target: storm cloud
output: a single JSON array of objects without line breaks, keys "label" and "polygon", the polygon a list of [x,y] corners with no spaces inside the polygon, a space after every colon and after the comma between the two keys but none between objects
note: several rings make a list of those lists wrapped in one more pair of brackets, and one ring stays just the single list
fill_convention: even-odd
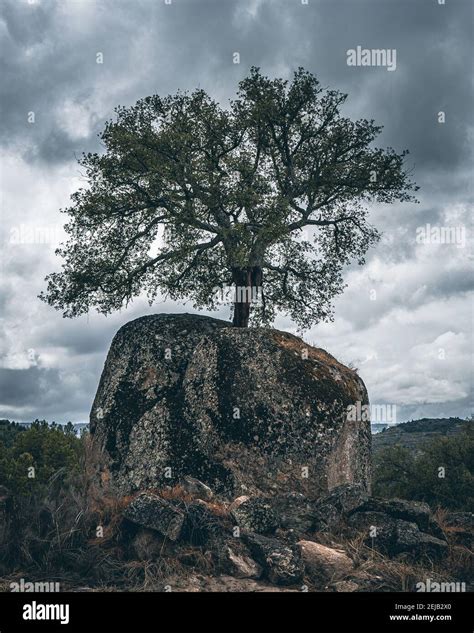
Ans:
[{"label": "storm cloud", "polygon": [[[299,65],[315,73],[323,86],[349,93],[343,113],[355,118],[373,119],[385,127],[377,143],[400,151],[408,147],[407,165],[419,187],[419,204],[373,205],[370,221],[385,234],[379,245],[369,253],[365,267],[350,266],[346,273],[347,290],[336,302],[335,323],[317,325],[303,337],[359,369],[373,403],[397,404],[398,421],[424,416],[467,415],[471,413],[472,265],[468,228],[472,205],[471,189],[473,124],[472,45],[472,3],[468,0],[415,0],[170,0],[3,0],[0,11],[2,93],[0,125],[2,197],[0,307],[2,316],[0,338],[0,417],[28,421],[36,417],[61,421],[86,421],[110,341],[119,326],[146,313],[193,311],[191,306],[158,301],[152,308],[142,299],[108,318],[94,314],[68,321],[37,299],[46,275],[61,266],[54,254],[66,218],[60,211],[83,181],[76,159],[83,152],[102,150],[97,135],[118,105],[130,105],[143,96],[202,88],[224,105],[234,96],[237,84],[255,64],[267,75],[289,78]],[[358,46],[370,49],[396,49],[396,69],[347,65],[347,51]],[[465,244],[416,239],[420,228],[428,226],[465,227]],[[295,331],[294,323],[280,316],[275,327]],[[228,319],[228,307],[210,315]],[[27,239],[36,229],[44,239]]]}]

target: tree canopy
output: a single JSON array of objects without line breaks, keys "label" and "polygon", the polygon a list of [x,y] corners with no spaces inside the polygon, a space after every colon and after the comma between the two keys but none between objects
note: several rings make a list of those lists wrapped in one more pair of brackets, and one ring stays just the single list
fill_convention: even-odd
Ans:
[{"label": "tree canopy", "polygon": [[322,88],[314,75],[300,68],[290,81],[265,77],[258,68],[252,68],[248,77],[240,82],[236,98],[224,109],[203,90],[144,98],[131,107],[117,107],[115,119],[107,122],[100,136],[105,152],[84,154],[78,163],[84,168],[87,185],[72,195],[72,205],[64,210],[71,218],[65,227],[70,239],[56,251],[64,260],[62,272],[49,274],[47,291],[39,296],[68,317],[79,315],[93,307],[106,315],[145,291],[151,304],[160,292],[175,300],[190,298],[196,308],[216,309],[220,300],[216,288],[258,288],[260,300],[253,304],[248,295],[234,301],[234,325],[268,324],[281,312],[286,313],[302,328],[332,317],[332,299],[344,290],[343,268],[353,260],[363,265],[366,252],[379,238],[379,232],[367,222],[368,202],[414,201],[415,187],[403,165],[407,150],[397,154],[392,148],[380,149],[371,145],[382,129],[369,119],[353,121],[339,113],[347,94]]}]

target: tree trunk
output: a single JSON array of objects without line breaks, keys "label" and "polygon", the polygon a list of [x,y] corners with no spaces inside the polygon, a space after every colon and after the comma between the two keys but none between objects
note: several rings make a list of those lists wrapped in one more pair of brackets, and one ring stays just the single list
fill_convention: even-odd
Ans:
[{"label": "tree trunk", "polygon": [[256,293],[260,292],[262,285],[262,269],[258,266],[242,268],[233,268],[232,275],[235,288],[233,323],[234,327],[240,327],[247,328],[249,322],[251,301],[253,297],[258,296]]}]

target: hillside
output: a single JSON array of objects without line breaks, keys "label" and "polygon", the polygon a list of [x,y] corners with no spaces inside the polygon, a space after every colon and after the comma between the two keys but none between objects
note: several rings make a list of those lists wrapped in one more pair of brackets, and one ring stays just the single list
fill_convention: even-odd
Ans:
[{"label": "hillside", "polygon": [[400,424],[396,426],[387,428],[380,432],[372,436],[372,448],[374,455],[383,448],[399,445],[416,453],[420,451],[425,443],[431,440],[446,436],[454,436],[459,434],[469,426],[473,426],[474,422],[457,418],[441,418],[435,419],[425,418]]}]

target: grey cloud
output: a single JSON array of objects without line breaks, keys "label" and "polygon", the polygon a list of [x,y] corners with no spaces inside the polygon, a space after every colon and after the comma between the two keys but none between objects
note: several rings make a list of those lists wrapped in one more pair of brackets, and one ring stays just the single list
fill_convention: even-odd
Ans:
[{"label": "grey cloud", "polygon": [[[469,75],[472,46],[472,3],[468,0],[449,1],[442,7],[433,0],[309,0],[309,5],[283,0],[173,0],[171,5],[147,0],[98,0],[85,2],[42,0],[33,5],[15,0],[5,0],[0,7],[0,34],[2,38],[0,143],[26,172],[11,195],[12,209],[5,208],[4,249],[0,295],[5,333],[0,336],[1,349],[6,359],[31,347],[39,352],[39,365],[24,370],[3,368],[0,377],[7,393],[2,416],[27,420],[33,417],[86,420],[111,337],[122,324],[146,312],[193,312],[192,307],[160,302],[151,307],[141,300],[108,319],[94,315],[69,322],[36,300],[44,275],[59,267],[49,248],[25,245],[13,247],[8,242],[9,226],[23,221],[41,224],[65,221],[56,208],[67,205],[67,189],[60,179],[78,177],[75,157],[86,151],[101,151],[96,136],[117,105],[129,105],[145,95],[202,87],[224,104],[234,96],[237,82],[256,64],[268,75],[289,76],[300,64],[318,75],[322,85],[349,93],[345,113],[355,118],[372,118],[385,126],[378,145],[411,150],[407,162],[420,189],[420,205],[373,206],[370,219],[387,237],[369,253],[366,267],[347,269],[348,289],[336,304],[336,323],[316,327],[305,336],[346,361],[361,358],[361,374],[376,398],[404,397],[406,390],[397,377],[397,367],[404,367],[404,380],[413,385],[413,403],[400,404],[401,419],[414,415],[463,415],[470,407],[456,384],[461,378],[447,375],[446,403],[429,403],[440,373],[437,364],[418,358],[421,369],[410,368],[410,345],[430,345],[450,330],[470,336],[467,314],[471,285],[465,252],[450,246],[438,251],[421,250],[414,240],[417,226],[448,224],[452,205],[464,205],[456,221],[468,224],[469,179],[472,157],[468,141],[472,136],[472,81]],[[397,48],[397,69],[347,67],[345,51],[358,45],[370,48]],[[457,347],[460,374],[468,372],[466,358]],[[380,290],[376,303],[367,299],[371,286]],[[294,325],[282,316],[276,325],[287,330]],[[229,319],[229,309],[224,307],[212,316]],[[437,123],[437,111],[446,110],[446,124]],[[240,52],[241,64],[232,64],[232,53]],[[36,123],[27,123],[27,112],[35,111]],[[96,64],[96,52],[104,53],[104,65]],[[379,361],[367,361],[366,357],[378,353]],[[424,389],[428,392],[426,404],[420,404]]]}]

